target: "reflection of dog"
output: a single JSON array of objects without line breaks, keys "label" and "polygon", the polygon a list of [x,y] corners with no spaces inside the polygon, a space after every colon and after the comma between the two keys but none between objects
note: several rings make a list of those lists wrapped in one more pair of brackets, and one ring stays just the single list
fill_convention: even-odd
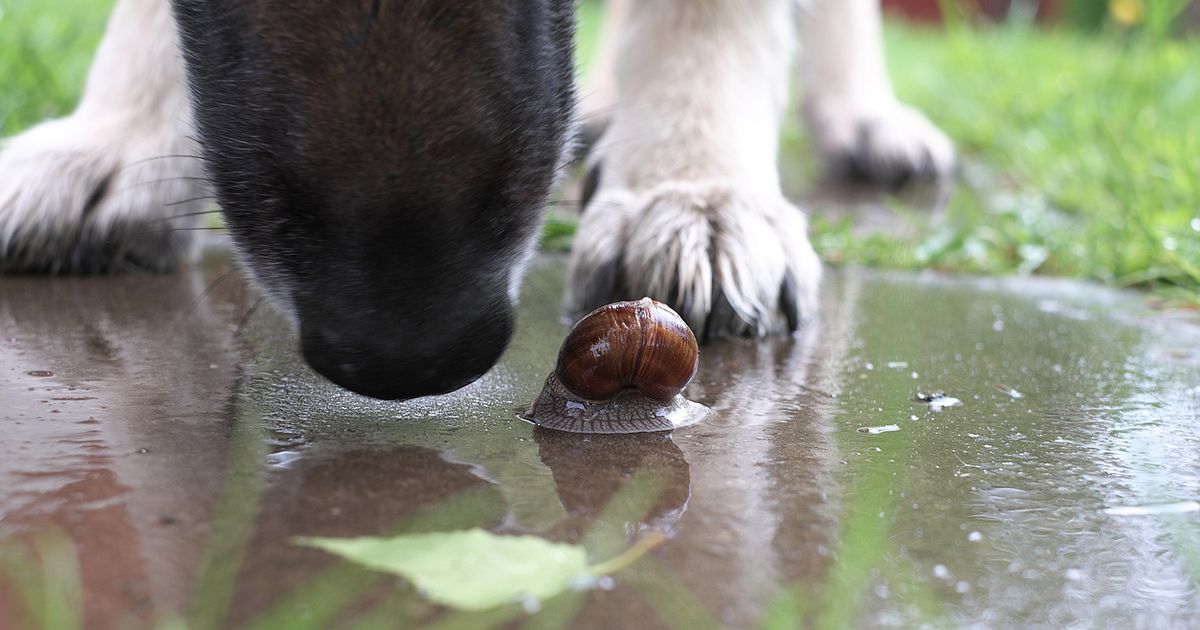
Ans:
[{"label": "reflection of dog", "polygon": [[[568,151],[573,108],[570,0],[474,0],[470,2],[278,2],[271,0],[174,0],[174,20],[166,0],[119,0],[78,110],[8,141],[0,160],[0,270],[79,271],[170,268],[186,255],[202,197],[215,192],[243,260],[280,307],[293,315],[309,363],[332,380],[362,393],[396,399],[446,391],[470,382],[494,363],[512,333],[512,296],[536,237],[540,209]],[[590,199],[580,227],[566,306],[574,313],[614,298],[652,295],[675,306],[705,336],[783,332],[813,310],[820,267],[807,240],[805,216],[783,199],[774,162],[793,40],[790,0],[612,0],[599,68],[608,70],[584,96],[590,122],[607,113],[607,127],[591,158]],[[885,182],[948,172],[954,159],[949,143],[924,117],[894,99],[884,70],[875,0],[812,0],[801,9],[806,55],[804,111],[819,149],[832,163]],[[176,42],[176,22],[192,90],[190,104]]]}]

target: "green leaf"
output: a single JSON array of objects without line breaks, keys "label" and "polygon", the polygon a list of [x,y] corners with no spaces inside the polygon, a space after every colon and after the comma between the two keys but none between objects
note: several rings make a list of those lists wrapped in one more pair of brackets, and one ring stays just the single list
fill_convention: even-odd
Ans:
[{"label": "green leaf", "polygon": [[553,543],[534,537],[499,536],[478,528],[461,531],[404,535],[390,538],[365,537],[357,538],[296,538],[298,544],[321,549],[376,570],[397,574],[409,580],[430,600],[462,610],[484,610],[505,604],[529,599],[546,600],[564,591],[574,583],[595,576],[588,566],[583,547]]}]

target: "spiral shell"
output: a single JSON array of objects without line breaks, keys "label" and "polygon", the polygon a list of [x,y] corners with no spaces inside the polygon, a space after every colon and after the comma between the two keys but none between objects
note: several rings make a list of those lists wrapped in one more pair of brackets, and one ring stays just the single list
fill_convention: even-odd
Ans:
[{"label": "spiral shell", "polygon": [[681,393],[695,375],[698,367],[699,351],[695,336],[679,315],[664,304],[646,298],[639,301],[614,303],[595,310],[576,325],[564,340],[555,369],[548,377],[542,391],[524,417],[537,425],[557,430],[585,433],[632,433],[669,430],[697,422],[708,413],[707,407],[683,398]]},{"label": "spiral shell", "polygon": [[693,378],[698,368],[699,352],[695,336],[679,315],[666,305],[648,298],[637,301],[620,302],[600,307],[581,320],[567,336],[560,351],[556,368],[557,377],[568,390],[586,400],[597,401],[611,399],[623,388],[631,387],[654,399],[667,402],[680,393]]}]

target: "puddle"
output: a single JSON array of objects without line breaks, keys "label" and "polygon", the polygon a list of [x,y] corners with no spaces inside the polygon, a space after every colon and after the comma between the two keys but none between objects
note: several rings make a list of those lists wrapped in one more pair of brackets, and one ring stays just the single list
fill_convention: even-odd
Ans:
[{"label": "puddle", "polygon": [[[713,410],[704,422],[666,434],[588,436],[543,431],[513,417],[536,396],[566,330],[559,321],[562,261],[541,261],[526,281],[516,339],[502,362],[482,380],[454,395],[399,404],[360,399],[318,380],[301,365],[283,322],[219,260],[177,276],[122,278],[0,278],[0,558],[0,627],[25,623],[17,575],[55,586],[41,594],[89,627],[148,627],[181,619],[196,627],[456,624],[463,627],[533,624],[588,627],[758,627],[768,616],[803,610],[811,624],[826,626],[1189,626],[1200,616],[1200,434],[1197,430],[1198,327],[1145,323],[1139,296],[1056,280],[969,280],[922,274],[833,271],[822,289],[822,316],[793,340],[741,340],[707,347],[687,396]],[[583,546],[591,563],[604,561],[653,536],[666,540],[598,587],[478,614],[432,606],[406,584],[290,542],[296,537],[382,536],[477,528]],[[927,403],[957,399],[963,406],[935,415],[913,404],[915,392]],[[81,609],[68,594],[82,588]]]}]

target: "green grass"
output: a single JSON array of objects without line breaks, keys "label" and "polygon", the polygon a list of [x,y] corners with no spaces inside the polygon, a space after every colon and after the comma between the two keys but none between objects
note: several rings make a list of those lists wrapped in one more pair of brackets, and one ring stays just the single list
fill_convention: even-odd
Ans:
[{"label": "green grass", "polygon": [[82,89],[92,54],[100,39],[113,0],[0,0],[0,136],[9,136],[45,118],[61,116],[71,111]]},{"label": "green grass", "polygon": [[1096,36],[1015,27],[946,33],[892,26],[887,36],[894,81],[901,97],[929,114],[956,141],[968,165],[982,166],[951,201],[948,222],[931,226],[921,238],[854,237],[846,226],[817,222],[815,240],[827,258],[904,267],[926,266],[993,273],[1032,272],[1088,277],[1116,284],[1174,289],[1195,300],[1200,281],[1200,128],[1194,121],[1200,109],[1200,78],[1194,60],[1200,58],[1200,42],[1107,34]]},{"label": "green grass", "polygon": [[[1200,126],[1194,121],[1200,109],[1200,42],[1166,38],[1147,26],[1141,34],[1104,30],[1098,33],[1033,30],[1017,25],[988,30],[957,27],[947,32],[892,25],[886,31],[894,82],[901,97],[929,114],[957,143],[968,166],[966,184],[959,186],[944,220],[935,221],[896,202],[896,209],[917,225],[916,236],[855,234],[850,223],[813,218],[813,241],[824,258],[830,262],[987,273],[1039,273],[1085,277],[1114,284],[1158,288],[1193,301],[1200,299]],[[69,113],[81,89],[90,57],[99,38],[111,0],[0,0],[0,135],[9,136],[43,118]],[[585,66],[594,44],[595,4],[583,4],[580,60]],[[572,224],[554,221],[550,240],[561,245],[569,241]],[[793,136],[783,146],[800,156],[808,150]]]}]

